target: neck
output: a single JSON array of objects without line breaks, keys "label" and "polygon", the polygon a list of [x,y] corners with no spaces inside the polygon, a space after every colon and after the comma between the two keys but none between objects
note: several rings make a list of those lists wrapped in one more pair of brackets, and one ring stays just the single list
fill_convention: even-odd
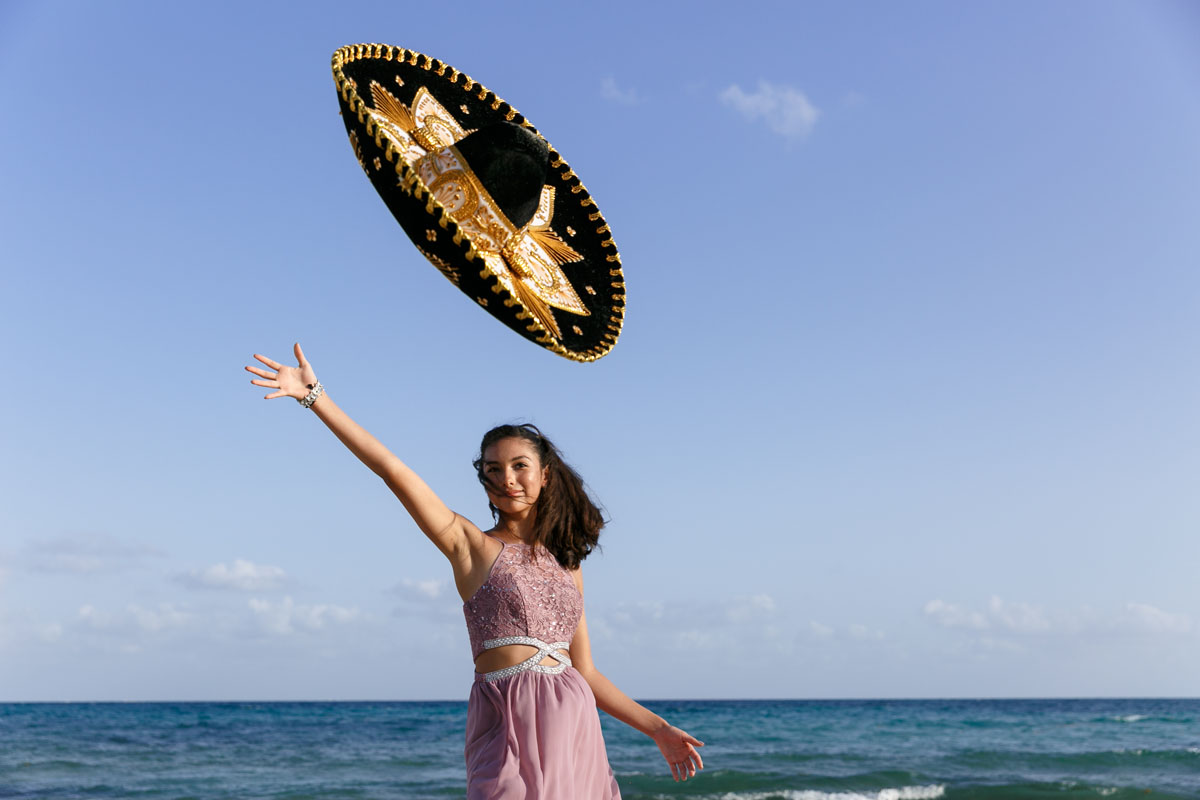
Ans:
[{"label": "neck", "polygon": [[534,524],[536,520],[536,508],[532,507],[518,514],[512,515],[502,513],[494,531],[510,538],[528,542],[532,539],[534,531]]}]

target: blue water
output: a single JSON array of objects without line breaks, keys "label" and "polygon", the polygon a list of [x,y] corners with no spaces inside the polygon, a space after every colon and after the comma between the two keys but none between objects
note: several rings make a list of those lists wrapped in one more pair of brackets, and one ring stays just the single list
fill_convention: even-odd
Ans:
[{"label": "blue water", "polygon": [[[601,714],[611,762],[626,800],[683,796],[716,800],[898,800],[928,798],[1200,798],[1200,700],[1127,699],[1123,700],[880,701],[674,701],[645,704],[706,742],[704,772],[686,783],[674,784],[652,741]],[[443,798],[464,796],[462,749],[467,705],[459,702],[399,703],[320,703],[0,704],[0,798]]]}]

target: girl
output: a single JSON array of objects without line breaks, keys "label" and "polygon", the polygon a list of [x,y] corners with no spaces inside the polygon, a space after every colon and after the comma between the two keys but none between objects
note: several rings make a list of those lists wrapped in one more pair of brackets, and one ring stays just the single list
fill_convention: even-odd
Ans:
[{"label": "girl", "polygon": [[653,738],[678,782],[704,768],[696,748],[704,744],[624,695],[592,663],[583,602],[582,560],[592,551],[604,522],[576,473],[562,461],[555,446],[532,425],[502,426],[485,434],[475,466],[497,524],[486,532],[448,508],[420,477],[336,406],[323,389],[297,343],[295,368],[257,354],[253,357],[272,370],[247,365],[253,384],[275,390],[264,398],[292,397],[313,410],[350,451],[387,484],[423,532],[449,560],[464,609],[475,662],[475,681],[470,693],[465,750],[469,799],[586,800],[621,797],[607,760],[596,707]]}]

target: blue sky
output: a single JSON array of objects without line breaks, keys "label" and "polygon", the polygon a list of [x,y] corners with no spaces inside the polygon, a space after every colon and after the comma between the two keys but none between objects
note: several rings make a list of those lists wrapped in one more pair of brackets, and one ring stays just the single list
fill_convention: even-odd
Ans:
[{"label": "blue sky", "polygon": [[[597,665],[635,698],[1194,695],[1200,692],[1198,351],[1200,282],[1200,11],[1187,2],[825,4],[649,4],[478,6],[436,17],[405,4],[7,3],[0,7],[0,183],[0,413],[0,700],[465,698],[470,653],[447,566],[383,486],[293,402],[264,402],[241,369],[255,351],[283,358],[298,339],[332,395],[468,517],[485,524],[487,508],[469,467],[481,432],[502,421],[533,421],[556,439],[610,513],[603,551],[585,564],[588,615]],[[339,45],[374,41],[409,47],[452,63],[513,104],[565,155],[604,210],[623,258],[629,296],[625,330],[611,356],[584,366],[542,352],[479,311],[416,253],[358,169],[339,119],[328,58]]]}]

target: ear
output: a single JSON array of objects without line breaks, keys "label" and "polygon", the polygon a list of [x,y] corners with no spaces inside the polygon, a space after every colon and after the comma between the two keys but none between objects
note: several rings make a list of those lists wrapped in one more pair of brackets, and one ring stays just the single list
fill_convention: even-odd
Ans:
[{"label": "ear", "polygon": [[545,466],[542,473],[542,481],[541,485],[543,489],[548,485],[549,467]]}]

